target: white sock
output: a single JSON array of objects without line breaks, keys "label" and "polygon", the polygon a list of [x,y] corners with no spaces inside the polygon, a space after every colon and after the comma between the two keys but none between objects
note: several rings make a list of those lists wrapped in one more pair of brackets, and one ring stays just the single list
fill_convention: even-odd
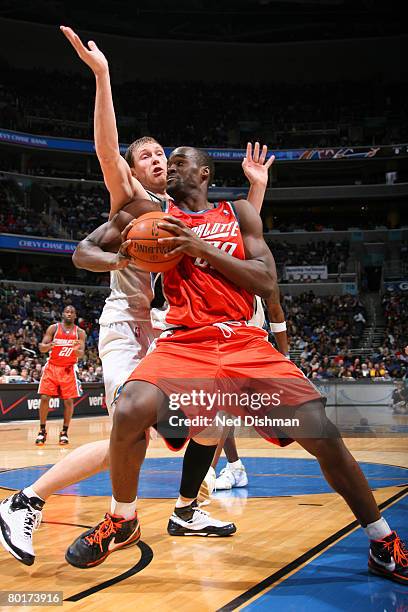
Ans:
[{"label": "white sock", "polygon": [[240,459],[236,460],[238,461],[232,462],[233,463],[228,462],[228,466],[231,470],[238,469],[245,469]]},{"label": "white sock", "polygon": [[111,502],[111,514],[122,517],[127,520],[129,520],[133,518],[135,514],[136,510],[137,496],[133,502],[118,502],[112,495]]},{"label": "white sock", "polygon": [[367,535],[370,540],[380,540],[387,536],[392,532],[386,520],[382,516],[380,519],[374,522],[367,525],[364,529]]},{"label": "white sock", "polygon": [[194,500],[195,499],[187,500],[187,501],[183,499],[179,496],[176,502],[175,507],[178,508],[186,507],[191,504]]},{"label": "white sock", "polygon": [[32,486],[30,486],[23,489],[23,493],[29,498],[35,497],[43,501],[46,501],[38,495],[35,491]]}]

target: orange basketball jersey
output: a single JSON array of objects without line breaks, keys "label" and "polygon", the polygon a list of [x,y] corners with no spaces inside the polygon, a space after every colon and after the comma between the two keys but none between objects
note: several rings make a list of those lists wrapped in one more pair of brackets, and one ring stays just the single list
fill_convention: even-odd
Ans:
[{"label": "orange basketball jersey", "polygon": [[78,328],[75,324],[70,331],[65,331],[60,323],[58,323],[53,339],[55,346],[51,349],[48,361],[54,365],[65,366],[74,365],[77,361],[76,349],[72,345],[77,341],[79,336],[78,332]]},{"label": "orange basketball jersey", "polygon": [[[254,296],[230,281],[222,274],[210,266],[206,260],[185,255],[175,268],[163,273],[163,288],[169,307],[165,320],[169,324],[193,328],[220,322],[249,320],[253,314]],[[169,202],[168,213],[182,221],[200,237],[231,256],[245,260],[245,250],[237,216],[231,203],[224,201],[216,203],[214,208],[198,212],[180,210],[173,202]]]}]

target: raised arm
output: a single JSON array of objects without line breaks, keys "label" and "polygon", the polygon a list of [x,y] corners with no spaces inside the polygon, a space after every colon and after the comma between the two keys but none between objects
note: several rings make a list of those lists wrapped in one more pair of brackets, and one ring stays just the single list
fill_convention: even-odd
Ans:
[{"label": "raised arm", "polygon": [[52,349],[53,345],[53,339],[56,329],[56,324],[51,324],[47,329],[40,344],[39,345],[39,349],[41,353],[46,353],[50,351]]},{"label": "raised arm", "polygon": [[108,62],[104,55],[93,41],[89,41],[87,48],[82,42],[78,35],[69,27],[61,26],[61,30],[74,48],[79,56],[93,71],[96,81],[96,90],[94,120],[94,133],[96,153],[102,169],[105,184],[111,196],[111,204],[110,217],[120,210],[123,206],[135,197],[146,198],[147,194],[138,180],[132,175],[129,165],[120,153],[117,127],[111,88]]},{"label": "raised arm", "polygon": [[89,270],[95,272],[105,272],[126,268],[130,261],[126,254],[126,248],[129,243],[123,238],[122,233],[129,223],[142,214],[156,210],[160,210],[160,206],[149,200],[136,199],[127,205],[109,221],[97,228],[77,245],[72,258],[75,267]]},{"label": "raised arm", "polygon": [[268,182],[269,177],[268,172],[275,159],[273,155],[266,161],[268,149],[264,144],[260,153],[260,142],[255,143],[254,149],[252,152],[252,143],[248,142],[246,151],[246,155],[242,163],[242,167],[245,175],[250,183],[250,188],[248,194],[247,199],[259,214],[261,211]]},{"label": "raised arm", "polygon": [[169,257],[181,252],[194,257],[201,257],[227,278],[238,286],[263,298],[267,298],[271,295],[276,279],[276,268],[272,255],[263,238],[262,223],[260,217],[245,199],[234,203],[240,218],[240,227],[245,247],[246,259],[242,260],[234,257],[215,247],[199,237],[179,220],[169,217],[158,225],[171,232],[176,237],[159,239],[163,243],[172,243],[176,245],[174,249],[168,253]]}]

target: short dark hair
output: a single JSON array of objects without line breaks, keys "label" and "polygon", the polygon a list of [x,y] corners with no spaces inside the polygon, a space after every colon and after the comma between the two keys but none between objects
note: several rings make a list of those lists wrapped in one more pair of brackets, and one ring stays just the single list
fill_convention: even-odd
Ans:
[{"label": "short dark hair", "polygon": [[133,156],[135,151],[144,145],[150,143],[155,143],[161,146],[155,138],[148,136],[144,136],[131,143],[125,153],[124,157],[128,164],[132,169],[133,165]]},{"label": "short dark hair", "polygon": [[194,149],[197,162],[199,166],[209,166],[209,178],[208,182],[210,186],[214,177],[215,169],[213,160],[210,156],[205,150],[199,149]]}]

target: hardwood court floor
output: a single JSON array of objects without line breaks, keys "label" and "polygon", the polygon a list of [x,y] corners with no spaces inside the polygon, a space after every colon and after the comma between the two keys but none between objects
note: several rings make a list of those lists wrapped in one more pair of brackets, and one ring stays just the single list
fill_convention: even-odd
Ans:
[{"label": "hardwood court floor", "polygon": [[[29,568],[21,564],[0,548],[0,590],[38,591],[49,590],[63,591],[64,600],[78,595],[77,601],[64,601],[63,609],[104,611],[151,610],[193,612],[219,609],[312,549],[353,521],[354,517],[339,497],[333,493],[279,497],[214,500],[206,509],[219,518],[236,522],[239,531],[231,538],[172,538],[166,534],[167,522],[173,508],[173,499],[140,499],[138,505],[142,528],[142,552],[138,546],[118,552],[97,568],[81,570],[69,566],[64,559],[65,548],[88,526],[93,526],[109,508],[109,497],[81,497],[77,495],[55,495],[46,503],[41,528],[35,535],[36,563]],[[5,470],[53,463],[69,451],[56,445],[59,424],[49,421],[49,442],[42,450],[33,446],[38,423],[12,423],[0,426],[0,469]],[[408,468],[408,440],[404,438],[354,439],[346,440],[357,460]],[[108,418],[75,419],[70,429],[71,449],[83,443],[109,436]],[[309,456],[296,444],[282,451],[258,438],[238,440],[242,456],[303,458]],[[374,494],[379,504],[404,491],[400,485],[378,488]],[[160,440],[153,440],[148,451],[148,457],[167,457],[171,455]],[[115,579],[135,566],[141,558],[147,565],[137,573],[111,585],[102,585],[105,581]],[[10,494],[8,489],[0,489],[0,499]],[[367,560],[363,558],[361,571],[365,572]],[[242,609],[238,603],[229,609]],[[149,564],[150,549],[154,554]],[[25,608],[35,610],[43,609],[38,607]],[[288,570],[283,580],[292,573]]]}]

